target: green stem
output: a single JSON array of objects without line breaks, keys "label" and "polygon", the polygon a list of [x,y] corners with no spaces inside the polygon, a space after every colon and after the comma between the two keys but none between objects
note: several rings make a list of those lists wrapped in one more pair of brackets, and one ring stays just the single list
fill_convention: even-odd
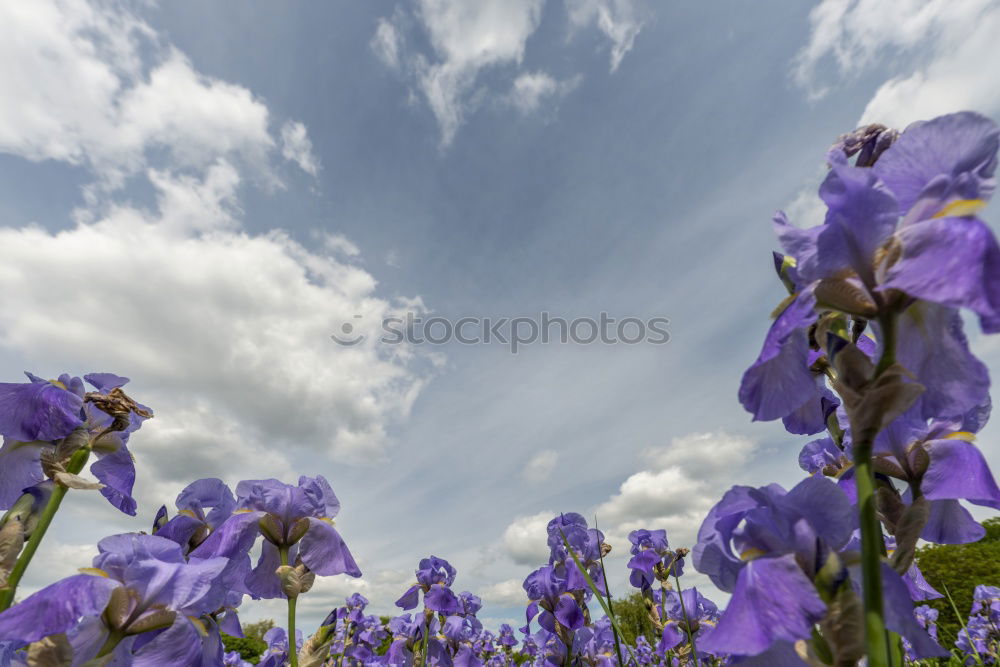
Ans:
[{"label": "green stem", "polygon": [[423,638],[420,667],[426,667],[427,655],[429,640],[429,636],[432,618],[433,618],[433,613],[428,613],[429,610],[425,610],[425,629]]},{"label": "green stem", "polygon": [[[884,621],[881,573],[884,539],[881,526],[877,513],[874,469],[872,463],[873,442],[877,433],[859,435],[854,445],[853,455],[861,536],[862,582],[867,657],[869,667],[888,667],[889,659],[887,635]],[[879,316],[882,339],[882,353],[875,370],[873,381],[895,363],[896,331],[896,318],[894,314]]]},{"label": "green stem", "polygon": [[[608,607],[612,617],[614,613],[612,599],[603,559],[603,550],[600,543],[598,546],[601,570],[603,581],[607,594]],[[618,661],[618,665],[625,665],[622,657],[621,646],[618,630],[613,624],[612,626],[616,653]],[[595,530],[597,527],[597,520],[595,515]]]},{"label": "green stem", "polygon": [[693,664],[697,667],[698,663],[697,649],[686,609],[683,600],[682,590],[678,576],[675,571],[674,578],[677,588],[677,593],[681,608],[689,644],[691,648],[691,655]]},{"label": "green stem", "polygon": [[[286,597],[288,610],[287,618],[288,654],[290,667],[298,667],[298,660],[295,622],[297,597]],[[279,547],[279,553],[281,565],[289,565],[288,551],[288,547]]]},{"label": "green stem", "polygon": [[[15,563],[5,585],[0,591],[0,612],[9,608],[14,600],[19,583],[36,552],[46,532],[53,520],[69,488],[55,482],[55,487],[30,538]],[[65,470],[72,474],[79,474],[87,462],[90,452],[89,448],[82,448],[73,454]]]}]

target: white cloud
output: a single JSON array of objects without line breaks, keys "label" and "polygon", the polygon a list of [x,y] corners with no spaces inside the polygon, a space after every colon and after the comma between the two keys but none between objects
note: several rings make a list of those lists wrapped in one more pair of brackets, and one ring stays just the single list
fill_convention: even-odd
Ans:
[{"label": "white cloud", "polygon": [[[41,0],[29,3],[3,3],[0,7],[0,60],[18,65],[0,69],[0,96],[9,103],[0,104],[0,150],[32,160],[60,160],[92,169],[98,185],[88,190],[91,201],[122,186],[128,178],[154,165],[203,170],[223,158],[240,166],[250,167],[272,185],[280,182],[271,169],[270,155],[277,145],[269,130],[271,119],[266,105],[246,88],[197,73],[186,56],[170,46],[141,19],[115,5],[93,4],[80,0]],[[308,149],[308,139],[302,124],[290,123],[282,131],[284,154],[313,175],[318,166]]]},{"label": "white cloud", "polygon": [[319,160],[313,152],[312,144],[308,136],[306,127],[301,122],[293,121],[287,121],[281,128],[282,155],[285,159],[296,164],[305,172],[315,177],[318,173],[320,168]]},{"label": "white cloud", "polygon": [[539,451],[529,460],[522,472],[522,476],[528,481],[536,483],[542,482],[549,478],[555,467],[558,462],[559,454],[554,450],[549,449]]},{"label": "white cloud", "polygon": [[594,24],[611,41],[610,68],[613,73],[618,68],[626,54],[633,48],[634,42],[645,22],[638,4],[635,0],[565,0],[567,10],[569,14],[571,26],[578,29]]},{"label": "white cloud", "polygon": [[525,115],[537,111],[545,99],[561,97],[573,90],[579,83],[581,79],[577,76],[565,81],[558,81],[550,75],[541,71],[536,72],[526,72],[518,76],[514,81],[508,96],[509,103]]},{"label": "white cloud", "polygon": [[632,475],[621,484],[618,492],[596,508],[595,513],[610,542],[618,553],[628,549],[627,534],[638,528],[666,529],[673,545],[690,547],[693,543],[699,526],[707,511],[732,484],[727,473],[747,460],[756,448],[756,443],[748,438],[719,432],[692,434],[674,439],[666,446],[647,449],[642,454],[649,467]]},{"label": "white cloud", "polygon": [[504,532],[502,540],[503,547],[508,556],[519,565],[539,566],[547,562],[549,555],[549,550],[547,546],[547,524],[557,513],[550,511],[543,511],[534,515],[518,517],[510,523]]},{"label": "white cloud", "polygon": [[500,606],[514,606],[526,603],[527,597],[523,587],[523,579],[511,578],[480,589],[479,595],[484,601],[488,601],[491,605]]},{"label": "white cloud", "polygon": [[[408,83],[410,100],[424,100],[434,115],[441,132],[441,146],[448,146],[467,117],[486,99],[493,98],[525,114],[535,112],[544,102],[560,98],[580,83],[579,75],[560,80],[545,72],[522,70],[527,42],[539,27],[545,0],[481,0],[475,3],[456,0],[418,0],[415,11],[411,14],[397,7],[390,18],[379,18],[370,43],[371,51],[391,70],[400,73]],[[571,32],[575,32],[587,26],[596,26],[611,42],[611,70],[615,70],[632,45],[643,24],[636,0],[567,0],[566,5]],[[510,75],[510,90],[493,90],[480,82],[480,74],[487,70]],[[420,25],[430,43],[430,52],[422,52],[405,38],[411,24]]]},{"label": "white cloud", "polygon": [[[136,378],[135,390],[159,415],[147,428],[148,467],[178,468],[177,443],[198,442],[197,466],[158,478],[167,487],[196,473],[219,475],[233,459],[265,461],[276,474],[289,472],[284,453],[288,446],[312,448],[340,458],[375,461],[384,456],[390,423],[405,418],[424,380],[408,368],[411,349],[377,349],[374,334],[382,318],[396,312],[396,305],[376,296],[374,276],[353,264],[359,249],[343,236],[327,233],[318,248],[308,249],[280,230],[251,235],[240,228],[240,190],[250,174],[270,171],[275,140],[269,133],[269,110],[247,88],[200,75],[187,59],[138,18],[114,6],[69,0],[0,5],[0,54],[20,65],[0,71],[0,150],[32,160],[58,160],[83,167],[111,187],[104,202],[91,201],[75,227],[56,233],[37,226],[0,227],[0,288],[7,296],[0,331],[0,348],[47,374],[86,363],[86,369],[113,370]],[[313,175],[319,168],[304,125],[289,120],[281,129],[282,155]],[[150,210],[121,201],[116,187],[125,175],[146,179],[157,197]],[[339,346],[329,338],[345,322],[368,338],[354,346]],[[140,55],[149,51],[152,62],[148,70]]]},{"label": "white cloud", "polygon": [[842,75],[853,76],[877,64],[888,65],[889,77],[877,90],[862,114],[860,123],[877,122],[902,128],[913,121],[963,109],[974,109],[989,114],[1000,113],[1000,70],[989,65],[1000,60],[1000,5],[987,0],[825,0],[811,12],[812,29],[809,43],[799,52],[793,72],[795,79],[816,98],[829,92],[830,84],[821,81],[821,65],[829,58]]},{"label": "white cloud", "polygon": [[438,60],[432,63],[421,56],[414,61],[420,88],[440,126],[443,145],[449,145],[474,102],[469,98],[480,71],[489,66],[521,63],[527,39],[538,28],[543,0],[485,0],[476,4],[455,0],[420,0],[417,13],[427,32]]},{"label": "white cloud", "polygon": [[370,47],[384,64],[392,70],[399,70],[401,62],[402,37],[396,23],[399,19],[400,13],[398,9],[392,20],[384,18],[379,18],[375,32],[370,43]]}]

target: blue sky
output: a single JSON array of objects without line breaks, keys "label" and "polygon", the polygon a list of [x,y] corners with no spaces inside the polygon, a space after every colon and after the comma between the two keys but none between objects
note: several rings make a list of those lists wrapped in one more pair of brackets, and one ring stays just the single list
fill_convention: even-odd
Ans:
[{"label": "blue sky", "polygon": [[[49,554],[28,576],[32,586],[87,564],[97,536],[147,528],[155,509],[195,477],[245,478],[325,474],[344,505],[337,524],[365,572],[363,580],[323,580],[300,606],[307,628],[349,592],[362,591],[383,614],[406,586],[418,559],[433,552],[459,567],[458,587],[483,595],[488,620],[521,618],[523,576],[545,560],[544,522],[556,511],[596,514],[615,549],[610,563],[622,592],[627,530],[666,527],[675,546],[690,546],[703,512],[732,484],[794,483],[801,475],[794,461],[802,442],[772,425],[752,424],[735,399],[739,376],[758,351],[769,312],[783,295],[770,267],[770,215],[781,207],[801,226],[816,222],[823,153],[838,134],[875,119],[894,126],[967,107],[1000,117],[1000,80],[982,64],[999,58],[1000,7],[991,2],[880,1],[657,3],[638,0],[528,0],[323,3],[146,3],[137,8],[68,0],[6,4],[0,13],[0,248],[0,372],[12,380],[24,368],[46,376],[105,369],[132,377],[132,393],[158,413],[135,439],[140,515],[132,520],[82,491],[63,515]],[[370,335],[381,318],[411,310],[456,319],[463,316],[668,317],[672,341],[665,345],[533,345],[514,355],[499,345],[385,347],[373,340],[345,349],[328,338],[344,321],[359,322]],[[1000,360],[996,342],[974,340],[993,370]],[[280,616],[277,605],[252,604],[246,616]],[[999,459],[992,429],[979,442],[993,462]]]}]

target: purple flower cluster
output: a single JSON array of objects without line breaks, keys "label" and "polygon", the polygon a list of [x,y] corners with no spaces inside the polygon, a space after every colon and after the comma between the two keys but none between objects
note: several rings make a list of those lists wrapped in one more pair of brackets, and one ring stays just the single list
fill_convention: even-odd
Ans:
[{"label": "purple flower cluster", "polygon": [[851,662],[867,656],[871,665],[887,664],[886,629],[901,636],[912,659],[948,655],[936,642],[931,614],[914,610],[914,602],[941,596],[924,581],[913,561],[916,540],[960,544],[980,539],[985,533],[960,500],[1000,510],[1000,490],[974,440],[990,414],[988,370],[969,350],[960,310],[975,314],[984,333],[1000,332],[1000,247],[986,223],[976,217],[994,191],[1000,131],[991,120],[969,111],[914,124],[901,133],[873,125],[841,138],[828,153],[829,172],[818,191],[827,211],[823,224],[804,229],[793,226],[781,212],[775,218],[775,229],[784,254],[775,253],[775,267],[789,294],[777,310],[759,356],[743,376],[738,398],[755,420],[781,419],[788,432],[807,436],[827,432],[803,447],[798,462],[812,477],[790,489],[735,487],[708,513],[694,551],[694,566],[733,596],[715,631],[703,643],[715,651],[751,657],[791,655],[797,642],[806,642],[811,656],[832,653],[835,660]]}]

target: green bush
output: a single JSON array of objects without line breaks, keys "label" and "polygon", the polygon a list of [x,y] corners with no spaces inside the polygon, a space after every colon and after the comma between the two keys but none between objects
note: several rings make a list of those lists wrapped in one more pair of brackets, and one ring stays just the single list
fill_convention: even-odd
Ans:
[{"label": "green bush", "polygon": [[1000,586],[1000,518],[993,518],[983,522],[988,534],[979,542],[961,545],[929,545],[918,550],[916,560],[927,581],[943,595],[947,588],[961,617],[956,617],[947,597],[926,603],[939,611],[938,625],[940,642],[946,648],[952,648],[958,632],[964,624],[972,604],[974,588],[980,584]]},{"label": "green bush", "polygon": [[257,664],[261,656],[267,647],[266,643],[261,639],[254,637],[248,636],[241,638],[222,633],[222,641],[226,652],[238,651],[243,659],[253,664]]}]

